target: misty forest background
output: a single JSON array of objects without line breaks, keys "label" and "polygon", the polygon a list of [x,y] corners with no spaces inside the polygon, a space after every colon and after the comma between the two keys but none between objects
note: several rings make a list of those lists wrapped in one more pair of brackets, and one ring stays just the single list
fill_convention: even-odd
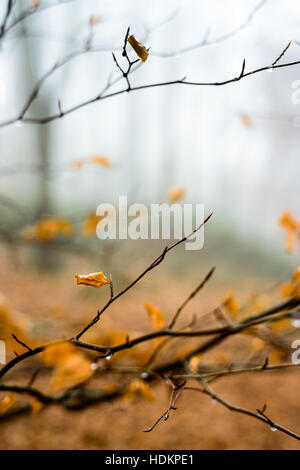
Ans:
[{"label": "misty forest background", "polygon": [[[15,124],[1,129],[1,194],[16,202],[16,209],[3,201],[0,208],[2,224],[17,231],[43,214],[66,216],[77,223],[102,202],[117,203],[119,194],[127,194],[130,202],[165,202],[168,189],[181,185],[187,190],[184,202],[202,202],[208,211],[214,211],[214,222],[206,229],[205,254],[222,266],[223,261],[235,270],[239,269],[269,276],[284,268],[289,273],[290,261],[283,251],[283,234],[276,224],[279,215],[287,208],[297,216],[299,108],[292,101],[292,83],[300,77],[297,67],[263,73],[224,87],[195,87],[175,86],[152,89],[124,95],[85,107],[66,117],[43,126]],[[129,1],[101,2],[92,0],[61,5],[30,17],[1,44],[0,87],[0,120],[5,121],[16,116],[39,78],[53,65],[69,53],[82,49],[90,33],[90,19],[92,14],[100,21],[93,29],[93,47],[97,52],[85,53],[59,69],[46,81],[29,113],[42,116],[56,111],[59,99],[63,109],[94,96],[102,89],[111,73],[118,74],[111,57],[111,50],[120,50],[127,27],[150,48],[150,59],[131,77],[134,84],[171,80],[185,76],[190,80],[214,81],[229,78],[239,71],[244,57],[248,69],[271,64],[289,40],[298,40],[298,19],[300,12],[296,2],[286,0],[284,9],[279,1],[267,2],[249,18],[258,1],[234,2],[160,1],[146,2]],[[94,154],[106,155],[114,166],[110,169],[86,165],[78,172],[73,169],[74,162]],[[122,251],[140,257],[136,244],[120,242]],[[291,62],[299,56],[299,46],[294,42],[286,54]],[[88,240],[100,251],[110,249],[112,244]],[[191,48],[205,36],[213,45]],[[15,10],[23,11],[28,1],[18,0]],[[187,253],[184,258],[188,264],[195,254]]]}]

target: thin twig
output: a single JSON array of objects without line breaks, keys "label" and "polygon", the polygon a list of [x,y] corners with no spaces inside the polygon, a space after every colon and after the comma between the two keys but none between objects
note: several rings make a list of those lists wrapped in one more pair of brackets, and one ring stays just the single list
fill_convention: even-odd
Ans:
[{"label": "thin twig", "polygon": [[[211,396],[215,400],[219,403],[223,405],[230,410],[238,413],[245,414],[261,421],[270,426],[276,430],[278,430],[292,437],[297,440],[300,440],[300,436],[292,431],[271,420],[264,415],[261,411],[257,410],[257,413],[253,412],[250,410],[233,405],[216,394],[205,381],[201,381],[202,385],[203,385],[204,389],[200,389],[194,388],[195,391],[201,391]],[[192,388],[189,389],[192,390]]]},{"label": "thin twig", "polygon": [[116,295],[110,298],[103,308],[97,312],[97,314],[90,323],[81,330],[74,338],[77,342],[83,334],[99,321],[100,317],[107,308],[120,297],[126,293],[129,290],[137,283],[149,272],[160,264],[164,259],[167,253],[180,244],[184,242],[203,227],[212,215],[212,213],[206,217],[204,221],[189,234],[190,235],[185,236],[176,242],[169,246],[166,246],[162,252],[142,273],[132,282],[124,289],[122,290]]},{"label": "thin twig", "polygon": [[11,333],[11,335],[15,340],[15,341],[21,345],[29,351],[30,351],[33,349],[31,348],[19,339],[17,337],[15,334]]}]

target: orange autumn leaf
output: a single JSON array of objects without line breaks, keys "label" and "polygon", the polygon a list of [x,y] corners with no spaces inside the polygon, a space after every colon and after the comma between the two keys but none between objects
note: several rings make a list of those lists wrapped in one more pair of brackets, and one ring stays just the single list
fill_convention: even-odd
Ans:
[{"label": "orange autumn leaf", "polygon": [[298,268],[297,268],[293,275],[293,282],[296,284],[300,283],[300,267]]},{"label": "orange autumn leaf", "polygon": [[232,359],[232,358],[231,354],[227,352],[217,351],[211,355],[212,359],[217,363],[222,364],[229,363]]},{"label": "orange autumn leaf", "polygon": [[286,330],[291,327],[291,324],[289,319],[285,318],[279,320],[270,322],[269,324],[269,328],[273,331],[278,333]]},{"label": "orange autumn leaf", "polygon": [[240,117],[241,121],[245,127],[249,127],[253,126],[253,123],[251,118],[246,114],[242,114]]},{"label": "orange autumn leaf", "polygon": [[172,189],[168,192],[167,196],[170,202],[176,202],[183,198],[186,192],[185,188],[183,187],[179,187]]},{"label": "orange autumn leaf", "polygon": [[200,354],[193,356],[190,360],[188,366],[192,373],[197,373],[198,371],[199,366],[202,360],[203,356],[202,354]]},{"label": "orange autumn leaf", "polygon": [[285,240],[285,250],[289,253],[293,251],[295,238],[298,237],[299,240],[299,222],[293,218],[290,212],[286,211],[285,211],[278,220],[278,225],[284,229],[285,229],[286,233]]},{"label": "orange autumn leaf", "polygon": [[103,389],[107,394],[111,394],[115,392],[116,392],[117,388],[118,387],[114,384],[105,384],[103,388]]},{"label": "orange autumn leaf", "polygon": [[101,337],[101,344],[103,344],[107,346],[114,346],[122,343],[125,342],[128,337],[128,333],[122,330],[111,330],[111,329]]},{"label": "orange autumn leaf", "polygon": [[185,346],[187,345],[180,347],[174,351],[171,357],[173,358],[171,359],[175,361],[179,360],[183,359],[183,358],[191,353],[193,348],[191,347],[193,346]]},{"label": "orange autumn leaf", "polygon": [[63,390],[68,389],[85,381],[93,375],[93,370],[91,367],[91,361],[82,355],[82,354],[78,352],[69,356],[63,363],[56,367],[52,379],[51,383],[51,387],[55,392]]},{"label": "orange autumn leaf", "polygon": [[291,297],[289,296],[293,295],[294,289],[294,287],[292,283],[290,282],[284,282],[280,287],[280,292],[281,296],[286,297]]},{"label": "orange autumn leaf", "polygon": [[145,398],[149,401],[153,402],[155,399],[154,395],[149,385],[144,381],[140,379],[134,379],[129,385],[124,396],[124,399],[130,402],[135,395],[139,395]]},{"label": "orange autumn leaf", "polygon": [[67,341],[61,341],[61,342],[50,344],[44,349],[42,356],[43,362],[47,365],[56,365],[64,362],[67,357],[73,354],[77,351],[74,345]]},{"label": "orange autumn leaf", "polygon": [[144,62],[147,60],[149,54],[147,49],[143,44],[136,40],[136,39],[133,34],[128,38],[128,42],[134,50],[140,59]]},{"label": "orange autumn leaf", "polygon": [[279,363],[285,360],[286,358],[286,353],[283,351],[279,349],[274,349],[270,354],[269,356],[268,356],[271,363]]},{"label": "orange autumn leaf", "polygon": [[108,278],[102,273],[104,272],[95,272],[97,273],[92,273],[84,275],[74,275],[77,280],[77,285],[81,284],[89,286],[92,286],[96,288],[99,288],[109,283]]},{"label": "orange autumn leaf", "polygon": [[284,211],[278,220],[279,227],[280,226],[281,226],[287,229],[294,231],[297,229],[297,221],[294,219],[289,211]]},{"label": "orange autumn leaf", "polygon": [[149,303],[147,302],[146,301],[144,305],[146,309],[151,320],[152,324],[155,329],[162,329],[164,326],[164,319],[163,315],[160,310],[155,307]]},{"label": "orange autumn leaf", "polygon": [[265,344],[263,340],[257,337],[255,338],[253,338],[251,342],[251,346],[250,346],[253,351],[259,352],[265,349]]},{"label": "orange autumn leaf", "polygon": [[40,412],[44,405],[43,404],[41,401],[34,397],[31,401],[30,405],[31,409],[31,415],[35,416],[36,415]]},{"label": "orange autumn leaf", "polygon": [[284,283],[280,286],[280,294],[284,297],[289,297],[293,295],[300,295],[300,268],[297,268],[293,275],[292,280]]},{"label": "orange autumn leaf", "polygon": [[69,237],[73,236],[74,232],[73,225],[68,220],[61,218],[44,218],[39,220],[33,225],[25,228],[21,233],[21,237],[26,241],[50,242],[56,238],[60,234]]},{"label": "orange autumn leaf", "polygon": [[256,336],[254,337],[260,336],[261,331],[263,328],[263,326],[261,325],[255,325],[257,326],[248,327],[248,328],[243,330],[242,333],[243,334],[249,336]]},{"label": "orange autumn leaf", "polygon": [[74,168],[72,169],[79,170],[83,167],[84,163],[82,160],[75,160],[72,165],[73,167]]},{"label": "orange autumn leaf", "polygon": [[90,26],[94,26],[100,23],[100,17],[92,15],[89,20],[89,22]]},{"label": "orange autumn leaf", "polygon": [[250,305],[248,309],[247,310],[247,317],[251,314],[256,313],[265,309],[270,305],[270,301],[267,295],[258,295],[254,293],[253,293],[249,300],[250,300]]},{"label": "orange autumn leaf", "polygon": [[8,393],[0,402],[0,414],[5,414],[15,403],[17,399],[17,397],[16,393],[12,392],[8,392]]},{"label": "orange autumn leaf", "polygon": [[39,7],[40,3],[40,1],[38,0],[32,0],[30,5],[30,9],[35,9]]},{"label": "orange autumn leaf", "polygon": [[91,161],[92,163],[100,165],[104,167],[110,167],[111,165],[111,164],[110,160],[106,157],[99,155],[95,155],[91,157]]},{"label": "orange autumn leaf", "polygon": [[229,290],[226,295],[223,299],[222,302],[222,306],[233,316],[237,316],[239,309],[239,305],[236,299],[232,290]]},{"label": "orange autumn leaf", "polygon": [[71,344],[68,341],[55,344],[49,344],[43,353],[43,360],[46,365],[55,365],[51,381],[51,389],[56,392],[74,387],[90,378],[93,374],[93,369],[91,366],[91,361],[87,358]]},{"label": "orange autumn leaf", "polygon": [[96,234],[96,229],[98,224],[102,219],[106,217],[107,216],[97,216],[96,214],[92,213],[85,219],[83,226],[83,232],[86,237],[93,236]]},{"label": "orange autumn leaf", "polygon": [[23,340],[26,343],[30,343],[29,337],[28,339],[31,326],[31,322],[25,314],[14,309],[4,294],[0,292],[0,339],[4,341],[7,349],[14,349],[18,346],[15,340],[12,336],[12,333]]}]

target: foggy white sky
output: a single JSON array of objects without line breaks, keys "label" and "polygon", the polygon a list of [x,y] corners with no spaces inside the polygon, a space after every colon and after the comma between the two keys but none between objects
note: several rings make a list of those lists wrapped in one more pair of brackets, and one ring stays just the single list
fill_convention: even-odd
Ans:
[{"label": "foggy white sky", "polygon": [[[299,216],[299,153],[298,146],[300,127],[295,126],[295,118],[300,115],[300,105],[291,104],[292,81],[300,79],[300,66],[262,73],[223,87],[200,87],[176,86],[151,89],[122,95],[87,107],[47,126],[52,168],[70,168],[74,160],[97,154],[105,155],[113,162],[114,168],[109,170],[88,166],[78,172],[70,171],[56,172],[49,182],[53,201],[69,210],[72,204],[94,209],[101,202],[116,201],[119,194],[129,194],[136,201],[163,201],[167,190],[180,184],[187,188],[186,202],[195,201],[203,203],[221,220],[229,220],[238,230],[263,240],[272,239],[274,244],[282,245],[282,234],[276,225],[277,218],[286,207]],[[36,81],[56,60],[81,47],[88,34],[88,21],[91,14],[102,18],[95,30],[94,46],[108,48],[107,52],[90,53],[74,60],[54,74],[42,89],[37,103],[32,109],[32,115],[44,115],[39,102],[47,103],[50,113],[57,111],[57,100],[61,99],[63,110],[95,96],[105,84],[111,72],[117,73],[109,50],[120,48],[128,25],[139,40],[156,25],[171,17],[169,21],[149,35],[145,44],[151,48],[149,59],[131,78],[132,86],[186,77],[192,81],[219,81],[239,74],[243,59],[246,58],[246,71],[271,64],[290,40],[300,40],[300,5],[296,0],[268,0],[253,17],[249,25],[226,41],[167,58],[158,56],[197,43],[209,28],[209,40],[213,40],[238,28],[247,18],[259,0],[196,0],[168,1],[124,0],[105,1],[87,0],[57,7],[36,15],[26,23],[28,39],[9,38],[3,43],[0,56],[0,121],[7,120],[17,114]],[[13,126],[0,129],[1,168],[14,167],[21,169],[38,160],[41,149],[38,136],[41,128],[33,125]],[[13,196],[26,207],[28,195],[37,189],[38,178],[22,171],[17,176],[0,179],[1,192]],[[300,47],[293,43],[281,62],[300,59]],[[240,118],[241,113],[249,115],[254,125],[245,128]],[[121,82],[116,89],[122,89],[126,84]],[[24,6],[30,2],[19,0]]]}]

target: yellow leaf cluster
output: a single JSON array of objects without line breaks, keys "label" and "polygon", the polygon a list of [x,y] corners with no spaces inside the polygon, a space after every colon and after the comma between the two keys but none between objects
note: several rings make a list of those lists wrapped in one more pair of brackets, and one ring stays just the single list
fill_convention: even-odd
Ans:
[{"label": "yellow leaf cluster", "polygon": [[143,397],[149,401],[153,402],[155,399],[154,395],[149,385],[144,381],[140,379],[134,379],[128,386],[125,394],[124,397],[125,400],[130,401],[134,398],[134,396],[138,395]]},{"label": "yellow leaf cluster", "polygon": [[91,367],[91,361],[80,352],[69,342],[62,342],[60,343],[51,344],[43,351],[43,360],[46,365],[51,365],[55,366],[52,377],[51,384],[53,391],[59,391],[71,388],[85,381],[93,375],[93,371]]},{"label": "yellow leaf cluster", "polygon": [[299,295],[300,297],[300,268],[297,268],[292,277],[291,281],[288,281],[284,283],[280,286],[280,293],[282,297],[289,297],[294,295],[298,296]]},{"label": "yellow leaf cluster", "polygon": [[289,297],[293,295],[294,290],[294,286],[292,282],[284,282],[280,287],[280,293],[282,297]]},{"label": "yellow leaf cluster", "polygon": [[110,160],[106,157],[99,155],[95,155],[91,157],[91,162],[98,165],[105,167],[110,167],[111,165],[111,164]]},{"label": "yellow leaf cluster", "polygon": [[136,40],[136,39],[133,34],[128,38],[128,42],[134,50],[140,59],[144,62],[147,60],[149,54],[147,49],[143,44]]},{"label": "yellow leaf cluster", "polygon": [[286,356],[286,353],[283,351],[279,349],[275,349],[270,353],[269,358],[270,362],[273,363],[279,363],[285,360]]},{"label": "yellow leaf cluster", "polygon": [[85,219],[83,226],[83,231],[84,235],[88,237],[93,236],[96,234],[96,230],[98,223],[106,216],[97,216],[96,214],[92,213]]},{"label": "yellow leaf cluster", "polygon": [[237,316],[239,311],[239,305],[234,295],[234,294],[233,290],[229,290],[225,296],[222,301],[222,306],[233,316]]},{"label": "yellow leaf cluster", "polygon": [[77,280],[77,284],[84,284],[82,285],[92,286],[96,288],[99,288],[104,285],[108,284],[108,278],[102,273],[104,272],[95,272],[97,273],[92,273],[84,275],[74,275]]},{"label": "yellow leaf cluster", "polygon": [[149,303],[147,302],[146,301],[144,305],[151,320],[152,324],[155,329],[160,329],[164,328],[164,319],[163,315],[160,310]]},{"label": "yellow leaf cluster", "polygon": [[112,166],[112,164],[110,160],[106,157],[102,155],[93,155],[93,156],[81,160],[79,159],[75,160],[72,165],[74,170],[79,170],[85,165],[89,163],[90,163],[102,166],[108,168]]},{"label": "yellow leaf cluster", "polygon": [[297,238],[300,243],[300,222],[293,218],[293,217],[290,212],[286,211],[285,210],[278,220],[278,225],[283,228],[286,232],[285,243],[285,250],[289,253],[293,251],[294,247],[294,243]]},{"label": "yellow leaf cluster", "polygon": [[267,308],[270,304],[270,299],[267,295],[259,294],[259,296],[256,292],[252,292],[249,297],[249,302],[250,304],[248,310],[247,308],[247,313],[250,314],[256,313],[262,310]]},{"label": "yellow leaf cluster", "polygon": [[8,348],[14,348],[18,345],[11,335],[13,333],[20,338],[26,343],[28,339],[28,333],[30,329],[30,323],[27,317],[22,313],[14,309],[10,304],[4,294],[0,292],[0,337],[5,343]]},{"label": "yellow leaf cluster", "polygon": [[45,243],[52,241],[60,234],[61,234],[67,237],[72,237],[74,233],[74,228],[70,221],[62,218],[44,218],[37,221],[34,225],[27,227],[22,231],[21,236],[23,240],[28,241],[36,241],[40,242]]},{"label": "yellow leaf cluster", "polygon": [[291,327],[290,319],[284,318],[277,321],[273,321],[269,323],[269,328],[273,331],[277,333],[284,331]]},{"label": "yellow leaf cluster", "polygon": [[5,414],[15,403],[17,399],[16,393],[12,392],[9,392],[0,402],[0,414]]},{"label": "yellow leaf cluster", "polygon": [[185,188],[183,187],[177,187],[170,190],[167,195],[169,201],[172,202],[176,202],[182,199],[184,196],[186,192]]},{"label": "yellow leaf cluster", "polygon": [[300,267],[298,268],[297,268],[293,275],[293,282],[296,284],[300,283]]}]

